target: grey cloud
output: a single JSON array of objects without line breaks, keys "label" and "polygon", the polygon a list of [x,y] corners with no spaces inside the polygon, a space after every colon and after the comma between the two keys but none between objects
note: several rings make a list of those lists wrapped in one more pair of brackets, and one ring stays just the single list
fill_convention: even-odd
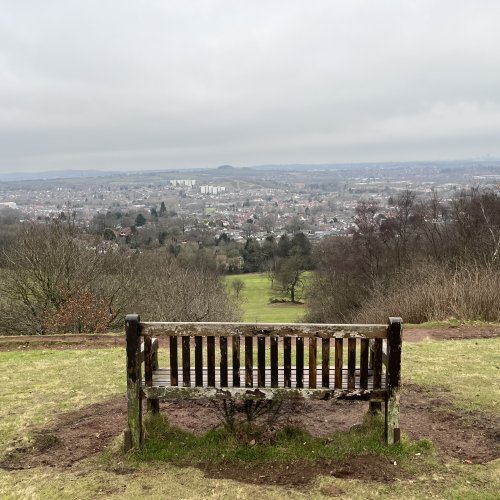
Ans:
[{"label": "grey cloud", "polygon": [[0,1],[0,171],[60,168],[167,168],[268,163],[402,160],[462,157],[500,153],[500,66],[498,62],[500,3],[493,1],[326,1],[161,1],[133,2],[129,0],[24,2]]}]

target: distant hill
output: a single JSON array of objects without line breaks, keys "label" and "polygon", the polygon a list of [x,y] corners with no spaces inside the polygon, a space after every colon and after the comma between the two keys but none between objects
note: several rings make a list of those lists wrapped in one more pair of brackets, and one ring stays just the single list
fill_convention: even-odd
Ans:
[{"label": "distant hill", "polygon": [[27,172],[20,172],[0,173],[0,181],[5,182],[12,181],[35,180],[50,180],[57,179],[80,178],[102,177],[120,174],[124,172],[111,171],[89,170],[62,170],[60,171]]},{"label": "distant hill", "polygon": [[471,169],[482,168],[495,168],[495,175],[500,167],[500,160],[492,158],[487,159],[467,160],[433,161],[391,162],[357,163],[293,164],[265,164],[242,167],[237,167],[226,164],[217,167],[193,168],[172,168],[145,170],[115,170],[111,171],[101,170],[69,170],[34,172],[18,172],[0,173],[0,182],[21,181],[94,178],[107,177],[157,175],[170,176],[174,174],[186,175],[190,173],[203,175],[204,174],[225,177],[235,173],[246,176],[252,175],[256,172],[273,171],[285,172],[338,171],[346,169],[355,169],[372,173],[374,169],[393,170],[404,168],[413,169],[454,169],[467,168]]}]

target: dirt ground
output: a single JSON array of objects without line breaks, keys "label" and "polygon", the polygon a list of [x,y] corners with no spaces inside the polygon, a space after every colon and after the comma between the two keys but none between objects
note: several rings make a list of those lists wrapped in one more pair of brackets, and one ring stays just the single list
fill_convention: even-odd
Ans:
[{"label": "dirt ground", "polygon": [[[79,349],[98,348],[125,347],[125,340],[123,335],[96,334],[83,334],[81,335],[61,335],[39,336],[0,336],[0,351],[13,351],[27,349]],[[500,337],[500,326],[490,326],[472,327],[468,325],[454,327],[452,326],[441,328],[405,328],[403,335],[404,342],[416,342],[424,340],[453,340]]]},{"label": "dirt ground", "polygon": [[[105,450],[126,425],[126,396],[118,396],[101,403],[91,405],[75,411],[61,414],[48,427],[32,429],[33,440],[29,446],[13,443],[11,450],[0,463],[0,467],[10,470],[43,466],[70,467],[82,460]],[[454,458],[466,463],[483,463],[500,457],[500,417],[486,414],[451,411],[445,391],[429,393],[417,385],[405,384],[402,395],[401,426],[405,433],[416,439],[429,438],[445,458]],[[268,477],[268,467],[259,464],[244,470],[240,468],[206,464],[202,469],[208,477],[232,479],[259,484],[265,482],[293,486],[304,485],[319,474],[330,475],[342,478],[358,478],[389,481],[404,477],[403,472],[389,461],[373,456],[368,455],[352,458],[340,465],[322,461],[306,467],[303,462],[279,465],[273,469],[273,478]],[[367,410],[367,402],[339,401],[335,402],[307,401],[298,403],[288,402],[275,426],[289,424],[305,428],[313,435],[320,436],[347,430],[361,422]],[[198,435],[221,425],[211,402],[174,401],[161,403],[161,410],[167,413],[172,424]],[[460,327],[441,329],[406,329],[404,340],[408,342],[435,339],[492,338],[500,335],[500,329],[491,327],[473,328]],[[123,339],[100,336],[94,342],[87,339],[79,339],[79,343],[59,347],[64,348],[113,347],[123,343]],[[48,348],[46,342],[29,340],[8,345],[8,350]]]},{"label": "dirt ground", "polygon": [[[12,449],[0,464],[2,468],[10,470],[47,466],[62,468],[72,466],[82,460],[105,450],[126,425],[126,401],[124,396],[119,396],[102,403],[94,404],[72,412],[61,414],[50,426],[32,430],[33,440],[29,447],[14,443]],[[490,415],[455,412],[451,412],[441,394],[438,399],[417,386],[406,385],[402,397],[401,427],[414,439],[429,438],[445,458],[456,458],[466,463],[483,463],[500,457],[500,420]],[[257,465],[245,468],[207,464],[201,467],[208,477],[225,478],[259,484],[264,481],[295,486],[306,484],[319,474],[345,478],[360,478],[386,482],[405,477],[403,471],[388,460],[368,455],[351,458],[342,464],[333,464],[327,461],[320,461],[305,467],[304,463],[289,463],[273,467],[273,478],[267,477],[269,469],[264,465]],[[360,423],[367,409],[367,402],[320,402],[309,401],[292,404],[284,409],[283,415],[275,425],[291,424],[303,427],[317,437],[337,431],[347,430]],[[201,434],[220,425],[211,402],[179,402],[162,402],[161,411],[167,413],[172,424],[190,432]],[[116,473],[124,473],[120,468]]]}]

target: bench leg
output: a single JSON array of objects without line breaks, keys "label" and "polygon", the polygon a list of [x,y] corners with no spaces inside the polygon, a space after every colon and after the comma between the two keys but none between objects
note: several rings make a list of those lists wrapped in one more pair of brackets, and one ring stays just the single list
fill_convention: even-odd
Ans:
[{"label": "bench leg", "polygon": [[[159,413],[160,409],[160,401],[157,399],[148,399],[147,402],[147,408],[148,412],[152,412],[154,414]],[[159,369],[158,354],[157,349],[152,355],[151,359],[152,365],[151,367],[153,371]],[[151,379],[152,381],[152,377],[151,375]]]},{"label": "bench leg", "polygon": [[369,413],[373,415],[377,414],[382,412],[382,402],[378,400],[370,400],[369,403]]},{"label": "bench leg", "polygon": [[142,416],[142,398],[140,394],[140,387],[138,383],[128,387],[127,392],[128,431],[126,431],[125,442],[125,452],[132,448],[140,449],[143,441]]},{"label": "bench leg", "polygon": [[398,387],[389,394],[386,399],[385,410],[385,436],[387,444],[392,444],[400,442],[400,392]]},{"label": "bench leg", "polygon": [[148,399],[147,402],[147,411],[152,413],[154,414],[159,413],[160,409],[160,403],[158,399]]},{"label": "bench leg", "polygon": [[140,330],[139,326],[140,320],[138,315],[127,315],[125,319],[126,332],[127,370],[127,406],[128,428],[124,437],[125,451],[134,448],[138,449],[142,446],[143,438],[142,419],[141,364],[140,353],[141,349],[140,342]]}]

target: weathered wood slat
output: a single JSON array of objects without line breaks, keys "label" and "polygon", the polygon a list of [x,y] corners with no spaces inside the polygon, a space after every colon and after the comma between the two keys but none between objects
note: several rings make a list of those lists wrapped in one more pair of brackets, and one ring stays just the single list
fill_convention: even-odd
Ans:
[{"label": "weathered wood slat", "polygon": [[297,378],[296,386],[299,388],[303,387],[304,379],[304,341],[303,337],[297,337],[296,340],[296,380]]},{"label": "weathered wood slat", "polygon": [[208,377],[207,386],[211,387],[215,386],[215,337],[210,335],[207,339],[207,359],[208,373]]},{"label": "weathered wood slat", "polygon": [[380,391],[358,390],[348,391],[333,389],[301,389],[279,388],[221,388],[177,387],[173,388],[167,387],[145,387],[143,391],[146,398],[151,398],[180,400],[187,399],[201,399],[205,398],[216,399],[253,400],[293,400],[310,399],[323,400],[346,399],[368,399],[372,400],[376,399],[383,400],[386,391]]},{"label": "weathered wood slat", "polygon": [[146,385],[151,386],[152,384],[152,375],[153,371],[151,353],[152,340],[151,337],[144,337],[144,341],[143,345],[144,349],[144,376]]},{"label": "weathered wood slat", "polygon": [[348,389],[355,389],[355,381],[356,359],[356,339],[350,338],[348,341]]},{"label": "weathered wood slat", "polygon": [[190,337],[184,336],[182,338],[182,355],[183,377],[183,385],[188,388],[191,384],[190,371]]},{"label": "weathered wood slat", "polygon": [[382,339],[376,339],[373,344],[373,383],[375,388],[378,389],[381,387],[382,367]]},{"label": "weathered wood slat", "polygon": [[349,325],[345,324],[308,324],[293,323],[287,324],[239,323],[183,322],[179,323],[159,322],[142,322],[142,333],[146,335],[157,334],[180,336],[184,335],[223,336],[265,336],[335,338],[387,338],[387,326],[378,324]]},{"label": "weathered wood slat", "polygon": [[291,362],[292,357],[291,346],[291,337],[285,337],[283,341],[284,363],[284,387],[291,387],[291,366],[292,360]]},{"label": "weathered wood slat", "polygon": [[309,388],[316,388],[317,382],[317,340],[314,336],[309,339]]},{"label": "weathered wood slat", "polygon": [[361,339],[360,356],[360,389],[367,389],[368,379],[368,361],[369,343],[369,339]]},{"label": "weathered wood slat", "polygon": [[388,363],[388,354],[387,350],[388,350],[387,342],[385,341],[383,341],[382,346],[382,362],[386,367]]},{"label": "weathered wood slat", "polygon": [[221,354],[220,363],[220,383],[221,387],[228,387],[228,354],[227,341],[228,341],[227,337],[220,337],[220,356]]},{"label": "weathered wood slat", "polygon": [[[152,370],[154,371],[159,369],[158,348],[159,344],[157,338],[152,338],[151,353],[151,358]],[[160,402],[157,400],[148,400],[148,410],[154,413],[158,413],[160,410]]]},{"label": "weathered wood slat", "polygon": [[335,375],[336,373],[335,380],[335,388],[340,389],[342,386],[342,379],[343,357],[343,339],[335,339]]},{"label": "weathered wood slat", "polygon": [[[153,385],[160,384],[165,385],[169,385],[169,368],[161,368],[153,372]],[[344,368],[342,372],[342,389],[347,389],[349,375],[348,368]],[[297,387],[297,366],[291,366],[291,379],[292,387]],[[284,387],[284,367],[280,366],[278,370],[278,387]],[[335,377],[335,370],[331,367],[329,375],[329,382],[331,387],[334,387]],[[270,369],[266,366],[266,386],[270,386],[271,376]],[[207,385],[208,376],[207,374],[208,370],[205,366],[203,369],[203,386]],[[360,370],[356,369],[355,375],[356,387],[359,387],[360,377]],[[372,386],[373,372],[370,371],[368,375],[368,387]],[[216,386],[219,386],[220,374],[220,370],[216,368]],[[256,380],[258,373],[258,367],[253,367],[253,379]],[[322,377],[322,367],[317,367],[317,377]],[[307,380],[309,375],[309,368],[304,368],[304,375]],[[228,378],[232,381],[232,369],[228,369]],[[382,373],[382,388],[385,388],[385,377]],[[193,366],[191,369],[191,379],[193,379],[195,374]],[[179,373],[182,378],[182,367]]]},{"label": "weathered wood slat", "polygon": [[266,344],[265,346],[266,341],[266,337],[258,337],[257,342],[258,354],[257,352],[258,362],[258,386],[263,388],[266,384]]},{"label": "weathered wood slat", "polygon": [[253,337],[247,336],[245,339],[245,387],[253,387]]},{"label": "weathered wood slat", "polygon": [[203,386],[203,337],[199,336],[194,336],[195,346],[195,386],[199,387]]},{"label": "weathered wood slat", "polygon": [[170,337],[169,342],[170,346],[169,347],[170,364],[171,370],[171,386],[178,386],[178,342],[177,337]]},{"label": "weathered wood slat", "polygon": [[232,337],[232,362],[233,367],[232,371],[233,387],[239,387],[241,382],[240,381],[240,337]]},{"label": "weathered wood slat", "polygon": [[330,359],[330,340],[331,339],[327,338],[322,340],[322,387],[328,388],[329,386]]},{"label": "weathered wood slat", "polygon": [[270,361],[271,367],[270,365],[271,377],[271,387],[278,387],[278,337],[270,337]]}]

